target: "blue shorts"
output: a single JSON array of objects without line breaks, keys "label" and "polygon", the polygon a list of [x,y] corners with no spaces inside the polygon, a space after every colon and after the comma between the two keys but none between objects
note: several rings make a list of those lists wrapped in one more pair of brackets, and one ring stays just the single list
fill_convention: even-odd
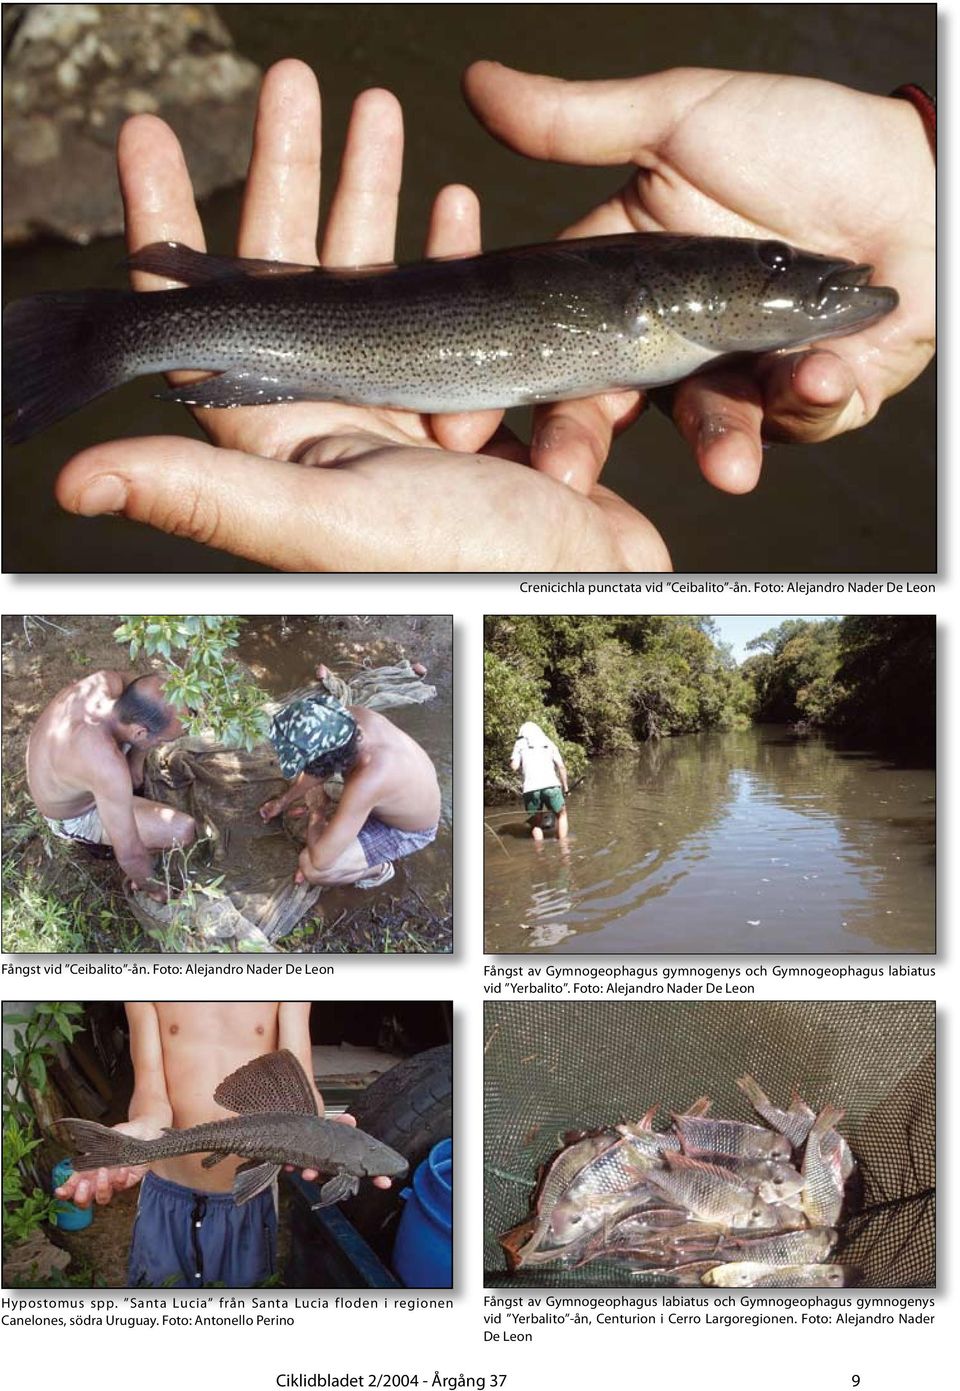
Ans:
[{"label": "blue shorts", "polygon": [[184,1187],[148,1171],[142,1181],[128,1260],[127,1284],[132,1288],[201,1288],[218,1284],[230,1288],[248,1288],[263,1284],[276,1271],[277,1219],[273,1193],[270,1188],[242,1206],[235,1203],[231,1192],[203,1192]]},{"label": "blue shorts", "polygon": [[392,862],[422,849],[434,841],[436,837],[438,825],[423,831],[407,831],[387,825],[374,815],[370,815],[358,833],[358,839],[369,867],[373,867],[386,861]]}]

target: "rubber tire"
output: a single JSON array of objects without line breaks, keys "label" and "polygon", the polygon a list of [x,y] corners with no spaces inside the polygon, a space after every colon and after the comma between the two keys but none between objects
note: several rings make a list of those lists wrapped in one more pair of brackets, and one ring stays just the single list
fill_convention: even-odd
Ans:
[{"label": "rubber tire", "polygon": [[360,1128],[394,1148],[406,1158],[411,1168],[407,1177],[384,1191],[365,1181],[357,1195],[341,1205],[342,1211],[385,1262],[389,1261],[397,1223],[403,1207],[399,1189],[409,1185],[414,1170],[437,1142],[453,1134],[453,1100],[452,1045],[446,1044],[429,1049],[397,1064],[375,1081],[349,1110]]}]

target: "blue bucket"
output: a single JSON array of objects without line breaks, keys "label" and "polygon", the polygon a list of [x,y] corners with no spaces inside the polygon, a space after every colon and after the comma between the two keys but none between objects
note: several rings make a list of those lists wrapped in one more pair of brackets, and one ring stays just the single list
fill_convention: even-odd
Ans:
[{"label": "blue bucket", "polygon": [[[75,1231],[84,1229],[92,1223],[93,1215],[91,1208],[81,1208],[70,1202],[59,1199],[57,1208],[56,1225],[60,1230]],[[54,1190],[65,1182],[74,1173],[70,1160],[63,1159],[53,1168],[51,1176],[51,1186]]]},{"label": "blue bucket", "polygon": [[408,1288],[451,1288],[452,1282],[452,1139],[445,1139],[436,1144],[414,1172],[411,1188],[400,1190],[405,1206],[398,1228],[393,1251],[393,1266],[396,1274]]}]

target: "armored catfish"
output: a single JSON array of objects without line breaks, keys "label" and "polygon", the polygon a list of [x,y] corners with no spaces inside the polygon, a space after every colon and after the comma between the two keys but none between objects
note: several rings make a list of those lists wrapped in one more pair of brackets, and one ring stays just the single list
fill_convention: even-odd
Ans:
[{"label": "armored catfish", "polygon": [[355,1127],[319,1117],[314,1093],[296,1057],[286,1049],[254,1059],[223,1079],[213,1095],[219,1105],[240,1114],[179,1130],[168,1130],[159,1139],[142,1141],[87,1120],[66,1117],[57,1123],[69,1141],[76,1170],[147,1164],[167,1157],[209,1151],[202,1164],[209,1168],[231,1155],[240,1155],[251,1161],[238,1169],[232,1190],[236,1204],[244,1204],[273,1182],[282,1165],[289,1164],[333,1175],[322,1187],[316,1207],[328,1206],[358,1191],[361,1176],[403,1177],[409,1168],[406,1160],[390,1147]]},{"label": "armored catfish", "polygon": [[185,369],[211,370],[219,375],[169,390],[168,398],[198,406],[220,408],[301,400],[334,401],[435,413],[506,407],[587,396],[606,390],[663,385],[687,376],[720,357],[792,347],[856,331],[892,311],[899,301],[895,290],[868,284],[872,267],[793,248],[779,241],[640,233],[570,240],[396,266],[339,270],[205,255],[173,242],[150,245],[129,258],[132,267],[167,277],[189,287],[145,294],[116,290],[42,294],[15,302],[4,311],[4,408],[9,442],[20,441],[115,386],[147,373]]}]

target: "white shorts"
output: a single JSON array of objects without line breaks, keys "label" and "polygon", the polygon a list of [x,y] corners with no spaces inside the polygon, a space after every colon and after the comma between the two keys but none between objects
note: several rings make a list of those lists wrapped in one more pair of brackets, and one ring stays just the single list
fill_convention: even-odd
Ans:
[{"label": "white shorts", "polygon": [[44,818],[56,837],[69,841],[81,841],[93,844],[110,844],[103,827],[97,807],[95,806],[77,816],[61,819]]}]

